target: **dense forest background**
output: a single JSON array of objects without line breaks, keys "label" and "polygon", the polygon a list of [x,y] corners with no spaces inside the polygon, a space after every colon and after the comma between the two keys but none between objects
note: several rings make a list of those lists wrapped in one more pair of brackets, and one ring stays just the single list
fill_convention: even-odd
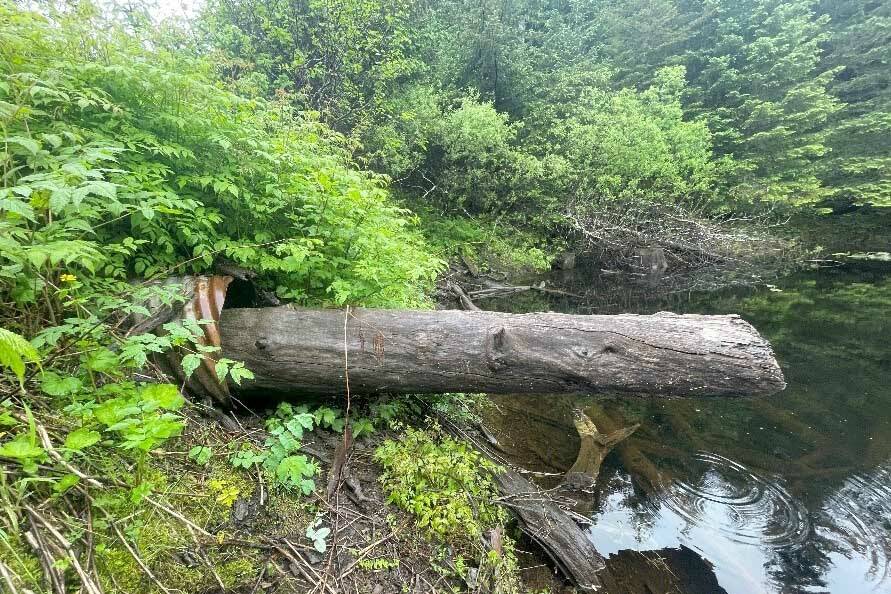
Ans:
[{"label": "dense forest background", "polygon": [[843,211],[860,205],[891,205],[891,67],[891,5],[872,1],[572,1],[526,2],[521,0],[276,2],[212,0],[197,27],[206,43],[221,50],[218,73],[233,86],[252,93],[287,93],[294,105],[317,113],[322,120],[354,141],[358,162],[391,178],[397,191],[412,197],[411,205],[444,213],[508,219],[547,234],[595,223],[601,243],[635,241],[617,230],[644,227],[654,215],[681,213],[704,217],[801,208]]}]

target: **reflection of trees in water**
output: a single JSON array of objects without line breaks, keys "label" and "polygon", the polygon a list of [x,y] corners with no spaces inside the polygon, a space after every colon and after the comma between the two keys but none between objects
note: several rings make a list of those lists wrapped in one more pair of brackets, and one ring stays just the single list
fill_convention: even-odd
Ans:
[{"label": "reflection of trees in water", "polygon": [[[813,536],[809,541],[798,547],[776,550],[765,564],[765,568],[771,580],[779,592],[783,594],[816,594],[821,591],[814,588],[825,588],[827,584],[823,576],[827,573],[832,564],[828,554],[836,546],[831,540],[818,536]],[[826,594],[830,594],[827,589]]]},{"label": "reflection of trees in water", "polygon": [[839,488],[826,495],[822,507],[813,514],[815,526],[814,534],[804,546],[778,550],[766,566],[773,580],[783,586],[782,593],[813,592],[813,586],[826,587],[824,577],[832,565],[829,553],[835,553],[849,559],[856,556],[865,559],[868,565],[864,578],[876,586],[889,580],[891,545],[891,461],[873,470],[849,477]]}]

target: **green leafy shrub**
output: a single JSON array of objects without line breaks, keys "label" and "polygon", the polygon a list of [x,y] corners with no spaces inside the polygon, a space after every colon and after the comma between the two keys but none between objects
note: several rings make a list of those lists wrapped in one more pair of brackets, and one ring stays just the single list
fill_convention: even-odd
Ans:
[{"label": "green leafy shrub", "polygon": [[686,204],[705,204],[716,198],[722,174],[728,172],[729,163],[713,159],[711,134],[705,122],[700,120],[687,121],[680,101],[685,90],[684,67],[670,67],[659,71],[651,87],[642,92],[625,89],[617,93],[602,89],[591,89],[584,93],[574,114],[562,122],[555,122],[560,140],[567,148],[566,157],[575,167],[570,184],[578,196],[612,200],[622,198],[650,202],[674,202]]},{"label": "green leafy shrub", "polygon": [[152,50],[95,16],[53,14],[52,21],[3,3],[0,7],[0,42],[12,59],[0,60],[0,122],[4,134],[0,163],[7,174],[0,186],[0,292],[8,293],[20,308],[45,300],[64,274],[78,276],[86,292],[100,288],[96,276],[113,279],[162,274],[176,266],[179,272],[205,272],[219,254],[259,272],[264,283],[284,297],[303,302],[378,305],[421,305],[440,264],[427,252],[407,213],[391,204],[381,178],[353,169],[342,137],[285,105],[237,96],[215,85],[206,63],[162,50]]},{"label": "green leafy shrub", "polygon": [[[266,428],[269,434],[260,449],[244,442],[230,457],[230,462],[234,467],[247,469],[257,465],[263,469],[273,484],[288,490],[297,490],[308,496],[316,488],[313,478],[319,471],[318,465],[311,461],[304,455],[298,453],[305,433],[313,430],[317,423],[317,417],[308,411],[308,407],[295,407],[287,403],[281,403],[273,414],[266,419]],[[336,421],[331,415],[322,414],[331,423]]]},{"label": "green leafy shrub", "polygon": [[[248,469],[257,466],[263,469],[271,483],[286,490],[296,490],[308,496],[315,488],[314,476],[320,471],[318,465],[299,452],[305,435],[319,428],[326,428],[339,433],[344,430],[345,421],[340,410],[324,406],[311,411],[307,405],[296,406],[284,401],[266,419],[265,424],[268,435],[260,447],[244,441],[229,457],[230,463],[237,468]],[[358,416],[350,421],[354,440],[374,432],[376,419],[388,420],[392,418],[393,410],[384,404],[372,408],[373,418]]]},{"label": "green leafy shrub", "polygon": [[[388,439],[375,450],[374,458],[384,468],[380,480],[388,501],[414,516],[420,529],[428,536],[448,544],[448,551],[441,549],[431,563],[432,567],[447,577],[459,577],[469,585],[473,579],[480,591],[488,591],[498,594],[513,594],[520,591],[517,564],[513,541],[506,533],[507,513],[495,501],[499,494],[492,475],[502,470],[498,466],[484,458],[466,443],[442,435],[436,426],[427,431],[408,428],[396,439]],[[483,545],[484,535],[489,530],[496,530],[502,534],[503,547],[500,553]],[[389,563],[369,564],[372,570],[390,568]],[[474,564],[477,568],[472,579],[470,569]]]},{"label": "green leafy shrub", "polygon": [[434,437],[430,432],[409,428],[396,440],[386,440],[374,453],[375,460],[384,468],[380,480],[390,502],[416,516],[419,526],[432,535],[471,543],[479,538],[486,529],[504,523],[507,514],[492,501],[498,494],[492,475],[500,470],[495,464],[485,459],[466,444],[445,436]]}]

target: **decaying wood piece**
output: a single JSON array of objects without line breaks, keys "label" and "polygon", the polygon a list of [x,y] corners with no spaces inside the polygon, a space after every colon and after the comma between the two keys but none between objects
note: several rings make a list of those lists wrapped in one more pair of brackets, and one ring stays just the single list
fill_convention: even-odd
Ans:
[{"label": "decaying wood piece", "polygon": [[592,591],[600,589],[601,583],[598,574],[605,566],[604,560],[586,534],[569,513],[560,507],[554,497],[533,484],[512,468],[489,446],[481,435],[476,435],[459,427],[445,417],[439,416],[442,426],[454,436],[469,441],[480,453],[505,469],[494,477],[496,484],[501,495],[497,501],[512,511],[517,518],[521,530],[537,543],[568,580],[572,581],[580,591]]},{"label": "decaying wood piece", "polygon": [[[769,345],[751,325],[735,315],[711,316],[662,313],[654,315],[623,315],[511,314],[483,311],[356,310],[349,310],[346,345],[349,354],[351,388],[354,393],[430,393],[453,392],[522,393],[593,393],[602,392],[686,396],[748,396],[773,394],[785,387],[783,376]],[[309,309],[285,306],[270,308],[224,309],[219,323],[223,357],[243,361],[256,377],[245,388],[277,393],[342,394],[344,386],[344,310]]]},{"label": "decaying wood piece", "polygon": [[518,517],[521,529],[540,546],[567,578],[583,591],[593,591],[599,589],[601,584],[598,574],[605,566],[605,562],[585,533],[568,514],[564,511],[549,497],[515,471],[507,470],[496,477],[496,481],[502,494],[501,503],[509,507]]},{"label": "decaying wood piece", "polygon": [[[647,456],[629,441],[621,441],[615,445],[616,452],[624,469],[630,474],[635,484],[646,493],[651,495],[659,490],[666,482],[666,476],[650,460]],[[604,411],[601,407],[595,405],[588,408],[592,420],[600,430],[608,434],[612,434],[622,430],[620,424]]]},{"label": "decaying wood piece", "polygon": [[457,297],[463,309],[470,311],[479,311],[480,307],[476,306],[461,286],[456,283],[449,283],[448,288],[456,298]]},{"label": "decaying wood piece", "polygon": [[567,472],[563,483],[577,489],[589,488],[594,485],[599,474],[602,463],[608,454],[621,442],[639,428],[639,424],[605,433],[600,431],[593,421],[581,410],[575,409],[573,421],[580,438],[580,446],[578,456],[574,464]]}]

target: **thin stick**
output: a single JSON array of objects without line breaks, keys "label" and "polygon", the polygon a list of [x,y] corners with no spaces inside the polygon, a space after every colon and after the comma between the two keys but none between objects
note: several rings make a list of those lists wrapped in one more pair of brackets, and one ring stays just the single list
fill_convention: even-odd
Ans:
[{"label": "thin stick", "polygon": [[3,578],[8,587],[11,594],[18,594],[18,590],[16,588],[12,578],[11,571],[1,560],[0,563],[0,574]]},{"label": "thin stick", "polygon": [[103,485],[97,480],[85,474],[66,461],[53,446],[47,431],[42,424],[35,421],[35,428],[40,438],[42,444],[44,448],[53,459],[64,467],[71,473],[77,476],[85,482],[90,485],[97,488],[103,488]]},{"label": "thin stick", "polygon": [[85,572],[78,559],[69,541],[47,520],[40,515],[32,508],[26,505],[22,507],[29,513],[32,518],[36,518],[58,542],[64,549],[71,561],[71,565],[80,578],[83,586],[87,590],[89,594],[103,594],[95,585],[89,575]]},{"label": "thin stick", "polygon": [[[211,572],[220,589],[221,592],[225,592],[226,588],[220,577],[207,555],[203,548],[199,546],[197,550],[202,560],[207,567]],[[194,540],[194,535],[192,532],[192,536]],[[197,539],[195,539],[196,543],[197,545]]]},{"label": "thin stick", "polygon": [[179,513],[147,496],[143,498],[153,505],[184,523],[188,527],[195,530],[204,536],[214,539],[214,536]]},{"label": "thin stick", "polygon": [[398,534],[402,528],[401,526],[390,533],[367,546],[359,552],[354,561],[345,569],[341,575],[341,579],[342,579],[349,575],[365,556],[376,547]]},{"label": "thin stick", "polygon": [[[279,545],[274,545],[277,551],[291,561],[304,577],[306,579],[311,583],[315,583],[319,586],[324,586],[326,590],[332,594],[338,594],[330,585],[319,583],[319,577],[317,573],[315,578],[311,577],[304,569],[304,565],[308,566],[301,556],[299,561],[293,555],[283,547]],[[313,571],[315,573],[314,568]]]},{"label": "thin stick", "polygon": [[124,546],[145,574],[154,582],[156,586],[166,594],[171,594],[171,591],[165,586],[158,579],[144,562],[135,550],[132,548],[127,540],[116,524],[112,523],[111,526]]},{"label": "thin stick", "polygon": [[349,424],[350,417],[351,397],[350,393],[349,372],[348,349],[348,323],[350,316],[350,307],[348,304],[345,309],[344,324],[344,370],[345,386],[346,400],[345,423]]},{"label": "thin stick", "polygon": [[258,577],[251,590],[249,594],[255,594],[256,591],[263,579],[267,570],[269,563],[267,558],[267,562],[263,566],[260,571]]},{"label": "thin stick", "polygon": [[51,557],[50,547],[44,543],[40,534],[36,527],[32,526],[31,530],[25,532],[25,538],[38,557],[45,579],[49,584],[51,591],[57,594],[65,594],[66,589],[60,573],[54,566],[55,560]]}]

